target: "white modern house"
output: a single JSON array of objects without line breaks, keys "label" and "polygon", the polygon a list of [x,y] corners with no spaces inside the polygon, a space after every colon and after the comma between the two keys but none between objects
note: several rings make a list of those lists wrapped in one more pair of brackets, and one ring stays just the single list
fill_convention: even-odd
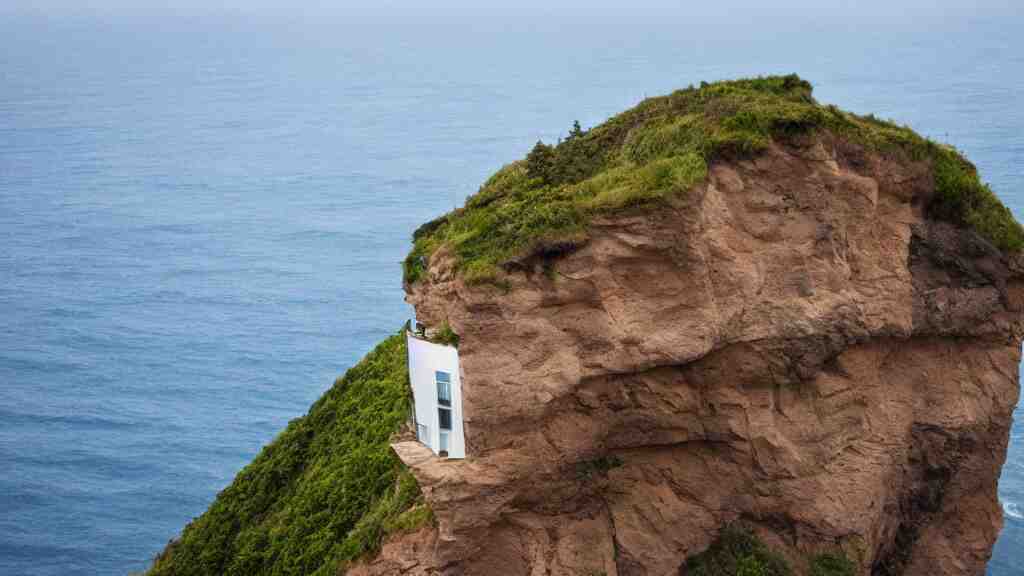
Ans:
[{"label": "white modern house", "polygon": [[461,384],[458,351],[454,346],[434,343],[407,330],[409,376],[413,394],[412,416],[415,421],[417,439],[441,457],[465,459],[465,442],[463,426]]}]

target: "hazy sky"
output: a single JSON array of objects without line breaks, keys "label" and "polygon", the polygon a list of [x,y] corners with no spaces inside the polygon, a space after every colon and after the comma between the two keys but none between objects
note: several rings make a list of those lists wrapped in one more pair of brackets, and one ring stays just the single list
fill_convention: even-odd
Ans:
[{"label": "hazy sky", "polygon": [[973,3],[948,0],[775,0],[768,2],[705,0],[686,2],[679,0],[519,0],[489,3],[478,0],[403,0],[274,2],[267,0],[171,0],[163,3],[141,0],[0,0],[0,26],[9,37],[4,45],[30,51],[49,40],[65,45],[64,36],[80,27],[109,29],[111,37],[129,35],[144,43],[160,42],[168,46],[210,38],[261,35],[276,43],[315,46],[347,46],[355,50],[394,51],[395,47],[419,50],[441,47],[447,51],[474,50],[484,55],[488,46],[522,46],[524,59],[551,50],[593,60],[595,50],[639,55],[652,50],[683,50],[713,59],[716,51],[744,47],[756,54],[765,43],[787,42],[801,58],[858,45],[871,49],[901,41],[954,42],[973,31],[972,20],[983,20],[1007,27],[1020,22],[1021,0],[979,0]]},{"label": "hazy sky", "polygon": [[181,17],[205,17],[219,15],[278,18],[293,21],[342,21],[357,18],[371,18],[379,21],[417,19],[455,21],[467,24],[498,19],[525,20],[535,17],[554,17],[562,21],[576,18],[582,22],[610,19],[623,19],[627,22],[656,22],[666,16],[677,18],[680,23],[707,20],[714,24],[767,25],[813,20],[841,25],[845,20],[887,26],[895,22],[934,22],[954,18],[998,16],[1021,10],[1019,0],[979,0],[972,2],[945,0],[849,0],[829,2],[818,0],[777,0],[770,2],[723,0],[688,2],[680,0],[637,0],[609,2],[578,0],[517,0],[513,2],[485,2],[469,0],[376,0],[364,2],[322,1],[289,2],[262,0],[175,0],[164,2],[121,0],[6,0],[0,4],[0,14],[26,13],[56,17],[176,16]]}]

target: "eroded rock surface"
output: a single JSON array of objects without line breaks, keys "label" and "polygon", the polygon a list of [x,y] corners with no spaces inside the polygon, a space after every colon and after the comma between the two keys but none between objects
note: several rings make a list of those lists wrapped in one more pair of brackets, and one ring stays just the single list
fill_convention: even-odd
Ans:
[{"label": "eroded rock surface", "polygon": [[801,146],[773,148],[757,160],[713,165],[707,182],[666,207],[597,221],[581,249],[553,260],[527,259],[509,269],[506,288],[464,285],[443,255],[433,257],[425,279],[410,287],[408,297],[420,319],[436,325],[446,321],[460,334],[468,459],[442,462],[414,443],[397,443],[395,449],[416,474],[439,526],[389,541],[378,558],[353,570],[357,574],[677,575],[685,558],[706,548],[723,526],[741,519],[803,571],[810,553],[842,548],[865,575],[982,575],[1003,519],[995,491],[1018,391],[1024,286],[1020,263],[970,232],[924,218],[933,183],[926,166],[892,161],[824,136]]}]

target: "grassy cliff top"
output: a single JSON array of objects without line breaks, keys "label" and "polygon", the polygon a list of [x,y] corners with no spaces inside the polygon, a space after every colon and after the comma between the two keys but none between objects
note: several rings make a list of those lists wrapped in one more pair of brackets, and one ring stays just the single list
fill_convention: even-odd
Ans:
[{"label": "grassy cliff top", "polygon": [[1024,247],[1024,231],[987,185],[981,182],[974,166],[950,146],[935,143],[902,126],[868,116],[860,116],[815,102],[810,84],[794,74],[711,83],[644,100],[638,105],[584,132],[577,123],[565,139],[552,146],[538,142],[525,159],[506,165],[482,185],[463,207],[421,226],[413,235],[414,245],[403,265],[405,282],[416,283],[428,264],[430,256],[444,246],[455,256],[457,269],[469,283],[493,280],[502,264],[531,253],[566,250],[585,238],[587,223],[596,215],[634,207],[654,205],[690,189],[706,179],[709,164],[720,160],[753,156],[766,149],[772,140],[783,141],[817,131],[827,131],[881,153],[900,155],[908,160],[926,160],[931,164],[936,192],[928,208],[929,216],[972,228],[1002,250],[1016,251]]},{"label": "grassy cliff top", "polygon": [[396,335],[385,340],[349,371],[313,405],[307,415],[291,422],[286,429],[240,472],[203,515],[191,522],[179,537],[157,557],[149,575],[335,575],[343,572],[347,563],[376,551],[387,533],[414,529],[433,518],[423,502],[417,484],[389,447],[389,438],[409,415],[405,335]]}]

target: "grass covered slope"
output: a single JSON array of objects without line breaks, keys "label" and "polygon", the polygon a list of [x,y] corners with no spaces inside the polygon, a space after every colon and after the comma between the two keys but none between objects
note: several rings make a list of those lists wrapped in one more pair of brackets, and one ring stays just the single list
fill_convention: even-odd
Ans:
[{"label": "grass covered slope", "polygon": [[588,222],[597,215],[633,207],[654,205],[692,188],[706,178],[709,165],[719,160],[753,156],[766,149],[773,140],[782,142],[823,130],[880,153],[930,162],[937,191],[928,209],[931,216],[973,228],[999,248],[1014,251],[1024,248],[1024,231],[987,185],[980,182],[976,169],[953,148],[930,141],[904,127],[869,116],[858,116],[814,101],[811,85],[794,74],[705,84],[647,100],[585,132],[576,124],[565,139],[553,146],[538,142],[526,159],[504,166],[467,200],[465,206],[420,227],[413,236],[414,246],[404,263],[404,280],[412,284],[420,278],[431,256],[444,246],[455,256],[457,269],[468,282],[493,280],[503,264],[532,253],[566,250],[584,239]]},{"label": "grass covered slope", "polygon": [[337,574],[350,561],[377,549],[386,532],[414,528],[431,519],[429,510],[421,501],[418,486],[390,449],[388,440],[409,415],[406,343],[402,334],[387,338],[342,377],[311,408],[306,416],[296,419],[243,470],[202,516],[190,523],[155,561],[150,575],[242,575]]}]

